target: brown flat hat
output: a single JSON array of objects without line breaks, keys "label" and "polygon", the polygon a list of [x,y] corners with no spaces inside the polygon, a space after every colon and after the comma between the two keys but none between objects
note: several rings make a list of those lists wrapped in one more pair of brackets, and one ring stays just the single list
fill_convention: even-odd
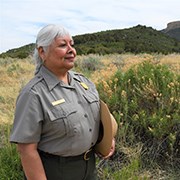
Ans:
[{"label": "brown flat hat", "polygon": [[100,139],[99,143],[98,141],[95,147],[96,152],[102,154],[100,155],[106,156],[108,155],[111,149],[112,143],[112,141],[115,136],[117,132],[118,126],[116,121],[113,116],[110,112],[107,105],[101,100],[100,99],[101,115],[101,125],[99,139]]}]

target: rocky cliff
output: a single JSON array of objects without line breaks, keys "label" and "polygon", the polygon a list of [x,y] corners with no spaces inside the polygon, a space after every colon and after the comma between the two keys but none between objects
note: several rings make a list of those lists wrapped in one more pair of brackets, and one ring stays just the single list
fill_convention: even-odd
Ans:
[{"label": "rocky cliff", "polygon": [[180,41],[180,21],[173,21],[175,22],[171,22],[167,24],[167,28],[162,30],[162,32],[170,36],[171,37],[172,37]]},{"label": "rocky cliff", "polygon": [[167,31],[174,29],[179,28],[180,28],[180,21],[173,21],[175,22],[171,22],[167,24],[166,32]]}]

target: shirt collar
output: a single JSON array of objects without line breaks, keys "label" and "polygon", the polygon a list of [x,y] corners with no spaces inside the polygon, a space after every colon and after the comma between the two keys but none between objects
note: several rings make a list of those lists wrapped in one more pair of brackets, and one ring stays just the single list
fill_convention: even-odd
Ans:
[{"label": "shirt collar", "polygon": [[[44,66],[42,66],[39,71],[37,75],[37,76],[41,76],[45,81],[50,91],[58,84],[62,84],[62,82],[50,71]],[[80,83],[80,79],[74,74],[76,73],[72,71],[68,71],[69,78],[70,84],[71,85],[67,87],[72,87],[75,83],[75,81],[79,81]],[[64,86],[63,84],[62,86]]]},{"label": "shirt collar", "polygon": [[43,78],[45,81],[49,89],[50,90],[51,90],[60,82],[56,76],[44,66],[43,65],[40,69],[38,74],[36,75],[39,76],[43,77]]},{"label": "shirt collar", "polygon": [[78,82],[80,83],[82,81],[80,77],[79,76],[80,74],[79,73],[72,71],[67,72],[69,73],[70,82],[71,86],[75,86],[73,85]]}]

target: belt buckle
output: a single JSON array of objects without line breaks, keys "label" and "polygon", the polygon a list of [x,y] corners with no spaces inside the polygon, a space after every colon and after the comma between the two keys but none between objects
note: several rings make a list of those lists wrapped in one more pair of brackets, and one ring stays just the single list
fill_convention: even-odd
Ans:
[{"label": "belt buckle", "polygon": [[84,154],[84,156],[83,156],[85,161],[88,161],[90,158],[89,159],[88,155],[90,151],[91,153],[92,149],[87,150]]}]

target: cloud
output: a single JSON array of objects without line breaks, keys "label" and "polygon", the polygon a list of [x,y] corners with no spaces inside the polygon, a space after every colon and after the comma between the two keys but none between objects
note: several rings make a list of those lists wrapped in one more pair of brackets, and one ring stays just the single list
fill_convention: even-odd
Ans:
[{"label": "cloud", "polygon": [[24,45],[35,42],[36,35],[43,26],[50,23],[60,24],[66,27],[72,35],[82,34],[114,29],[121,29],[131,27],[140,24],[153,27],[158,30],[164,29],[169,22],[178,20],[179,14],[180,0],[153,0],[149,1],[139,0],[89,0],[91,1],[78,0],[74,1],[70,0],[30,0],[1,0],[0,5],[1,9],[0,10],[0,34],[1,38],[0,43],[0,52],[1,52]]}]

